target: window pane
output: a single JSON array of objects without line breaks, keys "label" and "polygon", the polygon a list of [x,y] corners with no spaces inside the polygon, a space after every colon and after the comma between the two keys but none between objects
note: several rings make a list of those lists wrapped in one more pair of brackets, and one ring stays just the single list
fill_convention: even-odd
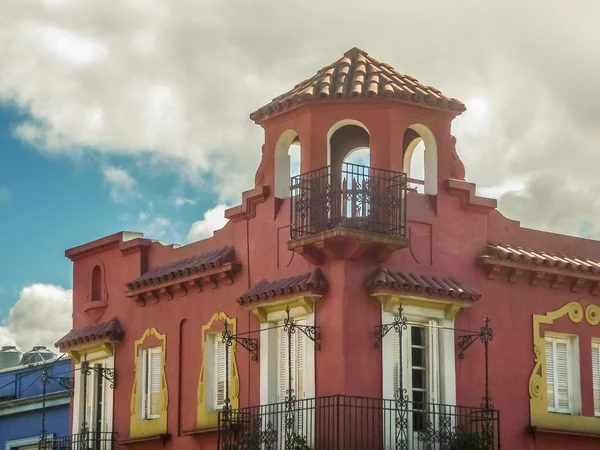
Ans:
[{"label": "window pane", "polygon": [[425,361],[426,354],[425,349],[421,348],[412,348],[412,365],[418,367],[425,367],[426,364]]},{"label": "window pane", "polygon": [[413,431],[416,432],[421,432],[425,430],[426,418],[426,413],[424,412],[413,412]]},{"label": "window pane", "polygon": [[423,403],[426,401],[426,396],[424,391],[413,391],[413,400],[416,409],[422,409],[421,405],[418,404]]},{"label": "window pane", "polygon": [[413,367],[412,372],[412,384],[413,388],[418,389],[424,389],[426,388],[425,379],[425,370],[421,369],[414,369]]},{"label": "window pane", "polygon": [[424,346],[425,344],[425,331],[424,327],[414,326],[415,325],[411,326],[411,342],[413,346]]}]

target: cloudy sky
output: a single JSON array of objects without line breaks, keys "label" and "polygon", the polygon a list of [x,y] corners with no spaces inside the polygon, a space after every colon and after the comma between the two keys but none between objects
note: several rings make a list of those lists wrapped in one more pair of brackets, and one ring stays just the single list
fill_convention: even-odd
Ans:
[{"label": "cloudy sky", "polygon": [[63,256],[65,249],[122,229],[145,232],[149,237],[182,244],[203,237],[222,224],[222,209],[237,202],[241,191],[249,187],[260,156],[262,134],[247,115],[355,46],[467,104],[468,111],[454,122],[459,152],[467,168],[467,178],[478,183],[480,193],[499,196],[501,212],[527,226],[600,239],[597,165],[600,128],[600,33],[597,29],[600,3],[591,1],[508,1],[491,3],[473,0],[408,2],[397,0],[373,0],[369,2],[292,0],[171,0],[167,2],[144,0],[109,2],[97,0],[1,0],[0,5],[0,230],[4,238],[0,257],[0,340],[28,347],[36,343],[48,344],[69,327],[70,263]]}]

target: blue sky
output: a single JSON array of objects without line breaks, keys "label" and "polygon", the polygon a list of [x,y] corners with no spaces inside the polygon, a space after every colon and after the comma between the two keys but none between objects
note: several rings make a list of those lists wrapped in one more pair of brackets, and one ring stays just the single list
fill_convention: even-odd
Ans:
[{"label": "blue sky", "polygon": [[[167,242],[186,243],[188,231],[192,223],[202,218],[205,211],[215,206],[211,193],[182,183],[173,172],[150,172],[144,163],[133,158],[102,155],[92,151],[82,152],[76,158],[39,151],[14,136],[14,128],[23,117],[14,107],[4,106],[0,108],[0,234],[5,238],[2,247],[2,269],[0,273],[0,320],[4,319],[24,287],[36,283],[54,284],[66,288],[72,287],[71,262],[63,256],[65,249],[123,230],[148,231],[150,236]],[[125,171],[135,182],[131,188],[123,189],[107,181],[103,171],[107,168]]]}]

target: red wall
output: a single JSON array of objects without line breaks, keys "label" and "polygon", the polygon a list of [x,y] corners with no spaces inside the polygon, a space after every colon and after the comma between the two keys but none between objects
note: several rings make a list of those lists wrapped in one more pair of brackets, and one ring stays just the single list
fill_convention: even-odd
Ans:
[{"label": "red wall", "polygon": [[[490,316],[495,335],[490,347],[490,394],[501,413],[502,446],[506,449],[549,449],[572,448],[575,439],[567,444],[565,438],[537,436],[537,448],[532,436],[524,431],[529,423],[528,385],[533,363],[532,315],[550,312],[580,297],[584,306],[595,299],[563,289],[509,282],[505,277],[490,281],[476,262],[490,240],[600,259],[600,243],[524,229],[494,211],[488,214],[461,209],[460,198],[450,195],[443,186],[451,171],[450,116],[427,109],[378,101],[322,104],[294,110],[265,123],[264,167],[266,184],[273,188],[274,149],[281,132],[294,128],[302,143],[302,172],[327,165],[327,131],[341,119],[357,119],[368,128],[371,138],[371,166],[402,170],[402,137],[408,125],[419,122],[428,126],[437,139],[439,188],[437,198],[411,192],[408,207],[411,248],[398,251],[384,263],[389,269],[459,278],[483,295],[473,308],[458,313],[455,327],[478,330],[486,314]],[[85,310],[94,264],[105,264],[109,304],[100,321],[117,316],[126,334],[115,355],[118,380],[115,392],[114,429],[122,440],[129,437],[129,405],[133,383],[134,343],[150,326],[167,335],[168,429],[172,436],[165,449],[215,448],[215,431],[193,437],[182,436],[182,432],[196,427],[196,392],[201,365],[201,328],[218,310],[238,319],[238,333],[259,329],[259,322],[235,300],[260,279],[276,280],[315,269],[300,256],[286,250],[289,236],[289,200],[276,202],[272,195],[257,207],[256,218],[229,223],[213,237],[179,248],[146,242],[148,250],[121,254],[122,243],[87,253],[74,259],[74,328],[91,324]],[[322,350],[316,354],[316,396],[339,394],[380,397],[382,392],[381,351],[374,348],[374,327],[381,322],[381,305],[367,294],[363,283],[378,265],[374,263],[328,259],[321,268],[331,287],[316,308],[316,325],[321,328]],[[141,306],[125,296],[125,284],[151,268],[227,245],[233,245],[242,268],[232,285],[221,284],[218,288]],[[463,360],[456,360],[457,404],[478,407],[484,394],[483,345],[473,345]],[[259,366],[241,349],[237,353],[241,385],[240,406],[259,404]],[[590,353],[587,341],[594,329],[582,322],[576,326],[580,337],[584,414],[592,414]],[[579,449],[596,448],[598,442],[576,437]],[[554,325],[562,331],[569,331],[572,325],[563,319]],[[138,448],[162,448],[162,442],[138,444]]]}]

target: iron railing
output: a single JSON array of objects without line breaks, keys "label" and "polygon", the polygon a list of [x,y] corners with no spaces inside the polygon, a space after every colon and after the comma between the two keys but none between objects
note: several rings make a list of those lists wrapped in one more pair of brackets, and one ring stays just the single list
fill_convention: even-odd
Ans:
[{"label": "iron railing", "polygon": [[394,237],[406,237],[406,204],[407,174],[348,163],[343,163],[340,169],[334,170],[332,165],[293,177],[291,181],[291,239],[297,239],[338,227],[342,227],[388,235]]},{"label": "iron railing", "polygon": [[41,438],[39,445],[39,450],[111,450],[116,447],[115,442],[115,433],[90,431],[61,437]]},{"label": "iron railing", "polygon": [[218,437],[220,450],[372,450],[380,449],[409,450],[496,450],[500,449],[499,414],[497,410],[428,403],[419,403],[406,400],[388,400],[337,395],[328,397],[297,400],[292,404],[284,402],[223,412],[219,412]]}]

